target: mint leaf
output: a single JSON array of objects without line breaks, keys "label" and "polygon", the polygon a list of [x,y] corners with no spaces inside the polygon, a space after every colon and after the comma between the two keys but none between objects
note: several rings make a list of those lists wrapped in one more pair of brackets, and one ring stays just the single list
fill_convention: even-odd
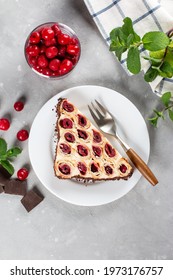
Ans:
[{"label": "mint leaf", "polygon": [[7,157],[17,157],[17,155],[19,155],[22,151],[19,147],[15,147],[10,149],[7,151]]},{"label": "mint leaf", "polygon": [[173,75],[173,69],[170,64],[169,62],[165,61],[160,68],[159,74],[164,77],[166,77],[171,78]]},{"label": "mint leaf", "polygon": [[152,82],[158,75],[158,71],[157,70],[152,68],[151,66],[147,71],[144,76],[145,81],[148,82]]},{"label": "mint leaf", "polygon": [[167,107],[168,107],[170,100],[171,96],[171,92],[167,92],[165,93],[161,96],[161,100],[163,104]]},{"label": "mint leaf", "polygon": [[164,49],[169,45],[170,41],[170,40],[167,35],[163,32],[157,31],[152,31],[154,32],[149,32],[144,35],[142,39],[143,44],[145,49],[149,50],[150,51],[158,51]]},{"label": "mint leaf", "polygon": [[129,36],[127,38],[127,43],[126,41],[127,47],[128,49],[132,43],[133,45],[134,38],[134,34],[129,34]]},{"label": "mint leaf", "polygon": [[114,28],[110,33],[110,38],[112,42],[117,42],[117,38],[119,34],[119,29],[120,31],[121,27],[116,27],[118,28]]},{"label": "mint leaf", "polygon": [[127,59],[127,67],[130,72],[134,74],[138,74],[140,72],[141,68],[140,55],[139,51],[137,47],[131,47],[128,52]]},{"label": "mint leaf", "polygon": [[11,163],[7,160],[1,160],[0,163],[8,172],[9,174],[13,175],[14,173],[14,168]]},{"label": "mint leaf", "polygon": [[173,111],[169,109],[168,111],[169,115],[169,117],[173,122]]},{"label": "mint leaf", "polygon": [[154,125],[152,126],[157,127],[157,125],[159,117],[157,115],[156,117],[150,118],[148,119],[151,125]]},{"label": "mint leaf", "polygon": [[133,28],[132,20],[128,17],[126,17],[123,21],[124,23],[122,27],[123,34],[124,33],[127,37],[131,34],[133,34],[133,41],[131,42],[140,42],[141,39],[139,35],[136,34]]},{"label": "mint leaf", "polygon": [[6,141],[2,138],[0,138],[0,155],[4,155],[6,153],[7,149],[7,145]]},{"label": "mint leaf", "polygon": [[142,57],[146,60],[148,60],[153,64],[151,65],[158,66],[159,66],[162,61],[162,59],[155,58],[151,57],[144,56]]}]

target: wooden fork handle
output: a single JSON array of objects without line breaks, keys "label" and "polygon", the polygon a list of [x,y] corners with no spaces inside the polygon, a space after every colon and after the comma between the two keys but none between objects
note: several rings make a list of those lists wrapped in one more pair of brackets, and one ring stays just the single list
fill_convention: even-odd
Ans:
[{"label": "wooden fork handle", "polygon": [[158,181],[154,174],[153,173],[150,169],[146,164],[135,151],[131,148],[127,150],[126,153],[131,160],[132,162],[135,166],[146,179],[154,186],[158,183]]}]

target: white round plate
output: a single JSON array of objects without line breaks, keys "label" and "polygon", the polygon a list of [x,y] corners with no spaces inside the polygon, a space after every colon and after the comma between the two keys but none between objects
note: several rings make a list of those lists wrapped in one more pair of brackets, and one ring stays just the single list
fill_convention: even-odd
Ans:
[{"label": "white round plate", "polygon": [[[54,134],[56,119],[55,107],[59,97],[67,97],[80,111],[94,123],[87,106],[89,104],[95,99],[101,102],[114,116],[117,122],[117,127],[119,135],[123,138],[123,140],[139,154],[146,163],[148,162],[150,148],[149,137],[145,121],[136,107],[129,100],[119,93],[113,90],[104,87],[87,85],[67,89],[51,98],[41,109],[36,116],[31,128],[29,140],[29,154],[32,166],[39,179],[44,186],[55,195],[63,200],[77,205],[88,206],[94,206],[108,203],[120,198],[130,191],[136,184],[142,175],[135,168],[132,177],[126,181],[122,180],[116,181],[103,181],[95,183],[91,183],[86,187],[84,183],[80,183],[74,180],[63,180],[55,177],[53,168],[55,147],[55,138]],[[108,137],[108,138],[112,143],[121,153],[125,158],[126,155],[114,138]]]}]

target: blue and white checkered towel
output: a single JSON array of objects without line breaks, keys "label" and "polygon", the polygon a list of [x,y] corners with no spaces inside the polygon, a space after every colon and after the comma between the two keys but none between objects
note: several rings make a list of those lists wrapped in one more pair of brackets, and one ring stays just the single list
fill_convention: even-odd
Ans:
[{"label": "blue and white checkered towel", "polygon": [[[129,17],[132,19],[135,31],[142,37],[146,32],[159,30],[166,32],[173,28],[173,18],[161,5],[161,1],[155,0],[84,0],[85,3],[89,11],[100,31],[107,44],[110,45],[110,40],[109,35],[111,30],[116,27],[121,26],[125,17]],[[153,91],[160,95],[167,91],[173,91],[173,79],[163,78],[159,76],[152,82],[150,84]],[[142,68],[145,72],[149,68],[149,64],[147,60],[142,59]],[[126,56],[122,57],[121,63],[127,71],[126,62]],[[162,0],[162,2],[167,1],[169,4],[169,8],[172,7],[173,12],[173,0]],[[141,51],[141,55],[146,54],[145,51]]]}]

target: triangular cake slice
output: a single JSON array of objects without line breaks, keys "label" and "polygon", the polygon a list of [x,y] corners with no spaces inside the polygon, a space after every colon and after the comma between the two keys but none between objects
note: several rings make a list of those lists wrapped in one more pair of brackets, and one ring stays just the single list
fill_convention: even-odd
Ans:
[{"label": "triangular cake slice", "polygon": [[133,169],[126,159],[122,157],[120,153],[114,148],[108,140],[85,116],[67,99],[59,99],[56,109],[58,118],[57,119],[56,127],[58,140],[57,141],[56,152],[54,164],[54,168],[55,174],[58,178],[63,179],[76,178],[80,179],[97,181],[100,180],[106,180],[127,179],[133,174]]}]

